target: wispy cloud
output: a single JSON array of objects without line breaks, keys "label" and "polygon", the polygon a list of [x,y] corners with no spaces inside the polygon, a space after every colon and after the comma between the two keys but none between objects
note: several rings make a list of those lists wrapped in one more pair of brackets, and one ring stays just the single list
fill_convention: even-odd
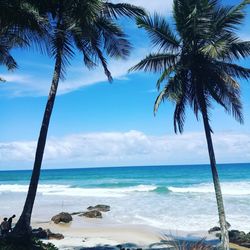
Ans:
[{"label": "wispy cloud", "polygon": [[[138,131],[130,131],[126,132],[95,133],[70,135],[62,138],[49,138],[45,152],[44,165],[47,167],[106,166],[137,165],[162,164],[181,164],[204,163],[209,163],[205,138],[203,133],[187,133],[180,135],[151,136]],[[217,133],[214,137],[214,142],[215,150],[218,162],[250,162],[250,133],[241,133],[225,132],[223,133]],[[18,142],[10,142],[0,143],[0,168],[6,168],[6,165],[20,167],[31,165],[33,161],[36,143],[35,141],[20,141]]]},{"label": "wispy cloud", "polygon": [[[41,75],[41,71],[35,71],[30,74],[14,73],[12,72],[1,74],[1,77],[5,79],[7,83],[1,86],[1,95],[6,94],[9,96],[47,96],[51,83],[52,68],[51,71],[42,71],[45,73]],[[93,70],[89,70],[78,62],[75,62],[73,66],[70,66],[67,70],[66,80],[64,81],[60,80],[58,91],[58,95],[60,95],[72,92],[87,86],[104,82],[107,82],[107,78],[104,72],[102,67],[100,66]],[[113,60],[115,59],[109,61],[109,70],[111,71],[112,75],[115,80],[120,79],[126,79],[128,73],[128,69],[137,63],[146,53],[146,49],[141,48],[134,51],[132,56],[126,60]],[[75,66],[76,64],[80,66]]]}]

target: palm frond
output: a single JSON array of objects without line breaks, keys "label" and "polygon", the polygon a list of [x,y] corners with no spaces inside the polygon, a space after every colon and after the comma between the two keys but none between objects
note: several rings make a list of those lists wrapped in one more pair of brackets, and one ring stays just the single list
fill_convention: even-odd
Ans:
[{"label": "palm frond", "polygon": [[116,4],[109,2],[104,2],[103,5],[103,12],[105,16],[109,16],[108,17],[117,19],[118,17],[123,16],[131,18],[134,18],[139,16],[143,16],[145,15],[145,11],[143,8],[133,5],[126,3],[120,3]]},{"label": "palm frond", "polygon": [[171,50],[174,51],[178,51],[180,47],[180,43],[176,36],[174,35],[166,21],[161,17],[156,14],[152,17],[148,16],[138,17],[137,20],[137,24],[139,28],[141,28],[145,29],[149,36],[153,45],[161,50],[162,49],[165,51]]},{"label": "palm frond", "polygon": [[222,72],[226,72],[229,76],[238,78],[249,79],[250,77],[250,69],[248,68],[243,67],[236,64],[229,63],[218,61],[217,60],[216,65],[221,71]]},{"label": "palm frond", "polygon": [[99,31],[103,35],[104,41],[104,48],[107,52],[107,54],[111,57],[126,59],[129,55],[132,47],[130,43],[127,39],[127,37],[120,27],[109,19],[102,17],[97,20],[97,24]]},{"label": "palm frond", "polygon": [[181,134],[182,133],[184,129],[185,119],[185,114],[186,100],[186,96],[184,95],[182,95],[179,99],[175,106],[174,117],[174,129],[175,133],[178,133],[178,130]]},{"label": "palm frond", "polygon": [[160,77],[157,81],[156,86],[159,91],[161,84],[165,79],[166,81],[173,72],[175,68],[173,65],[173,67],[169,67],[165,69]]},{"label": "palm frond", "polygon": [[163,72],[166,68],[171,67],[172,67],[176,64],[178,56],[174,54],[149,54],[147,57],[137,64],[128,70],[130,71],[128,72],[140,70],[144,70],[145,72],[149,71],[158,72]]}]

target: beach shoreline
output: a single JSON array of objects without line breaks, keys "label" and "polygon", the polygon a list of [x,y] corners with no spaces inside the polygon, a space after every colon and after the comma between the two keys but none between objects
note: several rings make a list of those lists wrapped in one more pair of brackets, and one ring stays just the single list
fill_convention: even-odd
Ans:
[{"label": "beach shoreline", "polygon": [[69,223],[62,223],[56,224],[51,221],[45,221],[33,220],[32,225],[33,228],[39,228],[48,229],[54,233],[60,233],[64,235],[64,239],[58,240],[55,239],[51,240],[44,240],[45,243],[50,242],[60,249],[68,250],[72,249],[76,250],[85,247],[107,247],[117,249],[117,246],[129,247],[134,249],[141,248],[155,248],[160,249],[165,248],[170,245],[166,242],[172,241],[175,239],[181,239],[185,241],[198,241],[206,238],[207,241],[211,241],[214,244],[218,243],[218,239],[214,235],[210,235],[205,231],[199,231],[191,232],[175,230],[164,230],[159,228],[155,228],[147,225],[139,225],[127,224],[113,223],[104,219],[94,219],[84,218],[77,216],[73,216],[73,221]]}]

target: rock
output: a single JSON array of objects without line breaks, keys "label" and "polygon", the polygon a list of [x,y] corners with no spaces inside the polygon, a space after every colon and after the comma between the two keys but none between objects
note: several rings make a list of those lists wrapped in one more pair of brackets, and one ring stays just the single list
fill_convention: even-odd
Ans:
[{"label": "rock", "polygon": [[84,216],[90,218],[102,218],[102,213],[100,211],[96,210],[90,210],[92,211],[88,211],[81,214],[78,216]]},{"label": "rock", "polygon": [[250,248],[250,242],[244,242],[246,243],[241,243],[240,246],[248,248]]},{"label": "rock", "polygon": [[31,233],[33,237],[40,239],[46,239],[48,238],[47,231],[43,229],[40,227],[37,229],[32,229]]},{"label": "rock", "polygon": [[[216,232],[221,230],[220,227],[216,226],[214,227],[210,229],[209,229],[208,233]],[[227,229],[229,229],[231,226],[232,225],[228,222],[226,222]]]},{"label": "rock", "polygon": [[238,245],[250,248],[250,233],[246,234],[245,232],[237,230],[232,230],[230,231],[229,232],[229,241],[233,243],[238,244]]},{"label": "rock", "polygon": [[245,235],[245,232],[237,230],[230,230],[229,233],[229,239],[232,240],[230,241],[235,240],[245,237],[246,233]]},{"label": "rock", "polygon": [[39,239],[57,239],[59,240],[64,238],[65,237],[61,234],[57,233],[52,233],[49,229],[45,230],[41,227],[37,229],[33,229],[32,232],[32,236]]},{"label": "rock", "polygon": [[70,223],[68,222],[72,221],[72,216],[68,213],[62,212],[56,215],[51,218],[52,221],[57,224],[61,222],[66,223]]},{"label": "rock", "polygon": [[220,227],[216,226],[214,227],[210,229],[209,229],[208,233],[210,233],[220,231]]},{"label": "rock", "polygon": [[99,204],[95,206],[89,206],[87,209],[91,211],[92,210],[96,210],[102,212],[106,212],[110,211],[110,206],[101,204]]},{"label": "rock", "polygon": [[54,239],[60,240],[65,238],[64,237],[62,234],[58,233],[53,233],[48,229],[46,230],[48,237],[49,240]]},{"label": "rock", "polygon": [[78,215],[84,213],[84,211],[80,211],[82,212],[75,212],[69,214],[71,215]]}]

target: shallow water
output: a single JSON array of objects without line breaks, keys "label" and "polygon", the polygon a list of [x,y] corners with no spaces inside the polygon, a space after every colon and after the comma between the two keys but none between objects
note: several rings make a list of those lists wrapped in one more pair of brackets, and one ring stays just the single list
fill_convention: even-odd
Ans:
[{"label": "shallow water", "polygon": [[[181,230],[206,230],[218,224],[217,210],[210,169],[209,165],[191,165],[187,166],[161,166],[83,169],[43,170],[33,213],[34,218],[48,219],[57,212],[66,211],[71,212],[85,210],[87,206],[102,203],[111,205],[111,211],[104,215],[107,219],[117,223],[144,224],[164,229]],[[250,232],[250,164],[225,164],[218,167],[224,198],[227,219],[234,228]],[[20,214],[25,198],[31,171],[0,171],[0,215],[7,216],[13,213]]]}]

